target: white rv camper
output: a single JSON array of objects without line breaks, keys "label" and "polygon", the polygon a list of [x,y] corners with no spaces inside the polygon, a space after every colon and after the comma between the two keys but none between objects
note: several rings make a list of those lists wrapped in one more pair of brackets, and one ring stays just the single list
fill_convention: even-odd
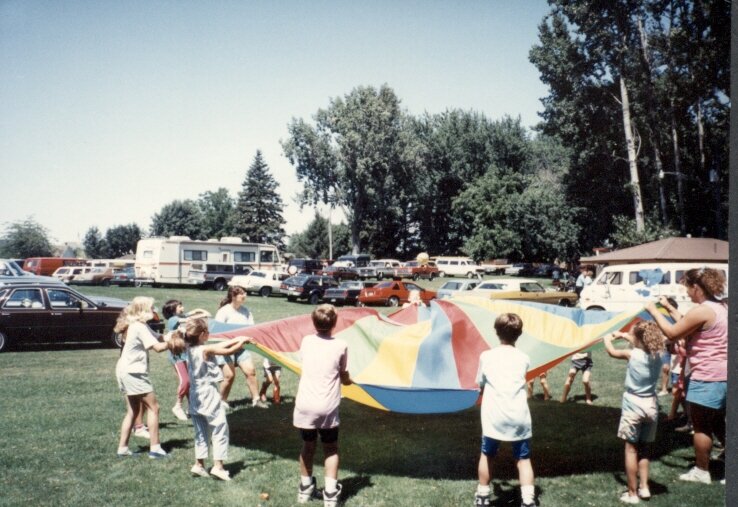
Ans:
[{"label": "white rv camper", "polygon": [[186,236],[172,236],[168,238],[159,237],[142,239],[138,242],[135,262],[136,284],[167,285],[184,285],[204,287],[212,287],[217,290],[224,290],[233,275],[244,275],[254,269],[268,269],[277,270],[281,268],[281,260],[276,247],[268,244],[244,243],[240,238],[226,237],[204,241],[192,240]]}]

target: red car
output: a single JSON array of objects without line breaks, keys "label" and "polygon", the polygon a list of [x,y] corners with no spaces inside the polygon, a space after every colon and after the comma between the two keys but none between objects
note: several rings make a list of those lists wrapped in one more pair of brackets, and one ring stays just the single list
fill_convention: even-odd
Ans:
[{"label": "red car", "polygon": [[379,304],[389,306],[397,306],[408,301],[410,291],[416,290],[420,292],[421,299],[426,304],[431,300],[436,298],[436,292],[425,289],[411,282],[405,282],[398,280],[380,282],[373,287],[363,289],[359,295],[358,299],[361,304],[366,305]]}]

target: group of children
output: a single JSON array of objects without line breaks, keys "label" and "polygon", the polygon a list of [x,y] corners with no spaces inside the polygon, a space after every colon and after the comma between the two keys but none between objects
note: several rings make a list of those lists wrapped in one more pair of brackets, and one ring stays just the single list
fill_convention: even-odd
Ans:
[{"label": "group of children", "polygon": [[[145,324],[153,310],[152,298],[137,297],[121,315],[116,331],[126,334],[125,344],[116,370],[119,386],[126,396],[128,410],[122,424],[118,456],[131,456],[128,441],[134,420],[143,407],[147,407],[151,442],[149,456],[156,459],[167,456],[158,441],[158,406],[148,374],[148,350],[172,352],[175,363],[185,360],[189,389],[184,393],[182,368],[175,366],[181,381],[178,396],[179,403],[187,395],[195,434],[195,462],[190,471],[195,476],[213,476],[226,481],[231,479],[223,465],[228,453],[228,423],[220,385],[224,377],[216,359],[239,353],[252,339],[244,336],[212,344],[207,343],[209,335],[208,322],[201,310],[187,316],[179,301],[173,308],[178,321],[172,321],[174,331],[159,341]],[[326,507],[337,506],[342,488],[337,481],[339,460],[338,456],[339,414],[341,387],[352,383],[348,370],[348,350],[346,342],[331,335],[337,320],[335,307],[323,304],[312,312],[315,334],[304,337],[301,344],[302,368],[293,416],[293,424],[299,431],[303,443],[299,458],[300,479],[297,498],[298,504],[321,498]],[[532,422],[527,400],[529,357],[514,346],[523,331],[523,322],[516,313],[499,315],[493,324],[500,344],[480,355],[477,381],[483,395],[481,409],[482,435],[475,506],[490,506],[493,463],[501,442],[511,442],[518,469],[522,507],[533,507],[535,503],[534,475],[531,457]],[[620,499],[626,503],[635,503],[650,497],[648,482],[648,445],[655,437],[658,408],[656,387],[661,373],[661,352],[664,346],[664,337],[655,322],[639,322],[630,333],[614,333],[604,339],[609,356],[628,361],[618,437],[625,441],[625,465],[628,489]],[[312,471],[318,436],[324,453],[325,486],[321,494]],[[628,341],[633,348],[619,350],[611,344],[616,338]],[[212,444],[213,466],[208,473],[204,466]]]}]

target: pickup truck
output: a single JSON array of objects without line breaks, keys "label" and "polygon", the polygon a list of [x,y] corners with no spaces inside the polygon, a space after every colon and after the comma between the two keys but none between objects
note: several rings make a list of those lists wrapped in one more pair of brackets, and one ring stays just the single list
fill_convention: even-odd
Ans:
[{"label": "pickup truck", "polygon": [[393,278],[412,278],[413,280],[417,280],[421,278],[425,278],[432,280],[439,275],[439,270],[434,263],[430,262],[425,264],[422,264],[417,261],[408,261],[401,267],[395,269],[394,271]]},{"label": "pickup truck", "polygon": [[356,269],[362,279],[373,278],[380,280],[387,278],[394,278],[394,271],[401,266],[401,261],[394,259],[379,259],[377,260],[370,261],[369,265],[365,267],[357,268]]},{"label": "pickup truck", "polygon": [[495,274],[500,275],[505,274],[505,270],[512,267],[512,264],[508,263],[506,259],[498,259],[492,260],[484,261],[480,263],[480,267],[483,268],[486,274]]}]

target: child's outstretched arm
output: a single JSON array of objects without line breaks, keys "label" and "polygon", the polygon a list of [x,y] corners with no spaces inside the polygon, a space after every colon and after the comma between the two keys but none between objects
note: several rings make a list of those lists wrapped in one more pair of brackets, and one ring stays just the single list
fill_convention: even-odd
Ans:
[{"label": "child's outstretched arm", "polygon": [[185,314],[187,318],[187,319],[194,318],[209,318],[213,316],[206,310],[199,308],[197,308],[190,311]]},{"label": "child's outstretched arm", "polygon": [[208,345],[203,348],[203,354],[208,356],[217,355],[230,355],[241,349],[246,343],[253,343],[253,338],[244,336],[240,336],[227,341]]},{"label": "child's outstretched arm", "polygon": [[618,359],[623,359],[628,360],[631,354],[630,350],[622,349],[617,349],[613,346],[612,341],[617,338],[624,339],[632,343],[632,338],[628,334],[619,332],[614,332],[604,337],[604,342],[605,348],[608,354],[612,357]]}]

